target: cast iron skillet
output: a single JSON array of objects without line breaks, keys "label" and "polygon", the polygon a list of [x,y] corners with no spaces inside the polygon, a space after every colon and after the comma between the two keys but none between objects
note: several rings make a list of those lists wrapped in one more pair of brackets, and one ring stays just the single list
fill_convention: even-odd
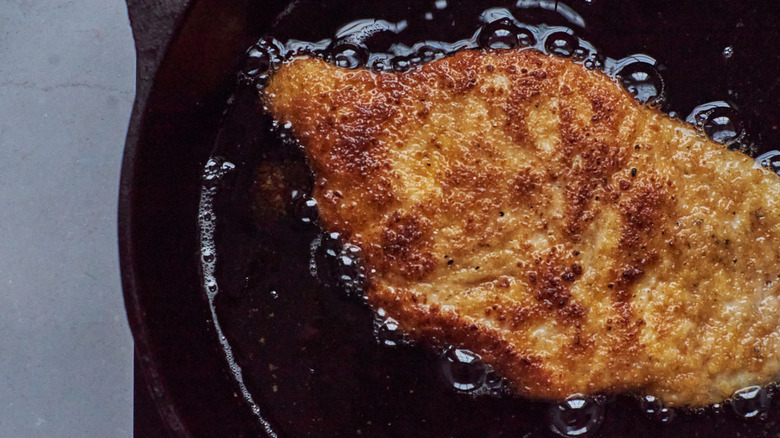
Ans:
[{"label": "cast iron skillet", "polygon": [[[136,343],[136,354],[165,424],[177,437],[225,437],[264,436],[259,424],[241,397],[216,337],[199,278],[197,220],[201,171],[211,151],[225,104],[235,85],[235,75],[246,48],[258,39],[287,4],[286,0],[180,0],[164,6],[151,0],[128,0],[138,52],[138,95],[130,126],[123,165],[119,209],[119,237],[123,284],[128,315]],[[780,95],[777,48],[778,28],[772,0],[764,2],[665,2],[629,9],[614,4],[622,18],[611,31],[582,36],[615,58],[639,51],[663,58],[670,67],[685,65],[686,74],[677,74],[668,84],[675,109],[683,113],[694,103],[724,97],[730,81],[740,79],[734,99],[757,104],[742,110],[749,127],[762,143],[779,147]],[[721,50],[735,44],[735,57],[724,64]],[[589,1],[575,0],[570,3],[587,13]],[[588,19],[597,21],[604,8],[593,9]],[[160,48],[170,35],[174,35],[164,53]],[[634,35],[623,42],[623,35]],[[344,6],[351,2],[332,2]],[[730,32],[739,33],[736,41]]]}]

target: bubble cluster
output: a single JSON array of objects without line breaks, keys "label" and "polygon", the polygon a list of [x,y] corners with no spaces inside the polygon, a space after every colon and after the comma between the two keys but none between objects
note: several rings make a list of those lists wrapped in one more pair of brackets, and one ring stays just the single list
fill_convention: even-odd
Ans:
[{"label": "bubble cluster", "polygon": [[215,156],[210,158],[204,166],[201,178],[202,183],[199,203],[198,224],[201,261],[200,269],[203,290],[206,295],[213,325],[231,372],[240,390],[241,394],[253,413],[264,429],[269,437],[276,438],[277,436],[263,416],[259,407],[244,382],[242,370],[236,361],[231,346],[220,325],[215,306],[215,300],[219,291],[219,287],[216,275],[217,254],[215,241],[216,221],[214,202],[219,186],[217,182],[236,167],[233,163]]},{"label": "bubble cluster", "polygon": [[266,85],[271,73],[280,67],[285,57],[288,53],[278,41],[267,38],[263,38],[247,50],[244,66],[239,73],[239,82],[252,85],[261,88]]},{"label": "bubble cluster", "polygon": [[336,232],[330,232],[322,235],[312,242],[311,250],[310,273],[322,283],[335,285],[343,290],[346,296],[353,297],[363,297],[363,289],[366,278],[364,268],[362,264],[362,252],[359,246],[348,243],[342,243],[340,234]]},{"label": "bubble cluster", "polygon": [[[292,40],[282,43],[272,38],[264,37],[247,51],[245,65],[240,75],[242,83],[250,83],[262,89],[271,74],[287,58],[304,54],[319,56],[339,67],[349,69],[368,67],[377,72],[406,72],[424,64],[464,49],[490,49],[519,50],[531,48],[559,57],[569,58],[591,70],[602,70],[614,78],[641,103],[661,107],[666,103],[666,84],[655,60],[646,55],[638,54],[618,60],[604,56],[589,43],[577,37],[571,27],[523,24],[508,8],[488,8],[479,15],[484,24],[471,38],[453,42],[425,41],[409,47],[396,39],[410,24],[404,20],[394,23],[377,19],[360,19],[342,26],[329,41],[307,42]],[[715,141],[747,153],[755,153],[757,146],[746,141],[743,124],[734,108],[715,102],[698,106],[692,114],[696,120],[691,123]],[[583,18],[570,7],[556,2],[519,2],[516,6],[522,8],[538,7],[559,13],[575,26],[586,27]],[[733,45],[722,49],[722,59],[730,60],[734,53]],[[280,137],[293,137],[280,130]]]},{"label": "bubble cluster", "polygon": [[603,70],[608,62],[612,63],[613,61],[608,59],[604,55],[597,52],[593,52],[583,62],[584,67],[590,70]]},{"label": "bubble cluster", "polygon": [[[244,68],[241,74],[242,83],[251,83],[262,89],[271,74],[286,59],[294,56],[309,55],[319,56],[336,66],[349,69],[368,67],[377,72],[395,71],[403,72],[464,49],[521,49],[532,48],[561,57],[572,57],[589,68],[603,68],[606,58],[597,54],[593,47],[576,37],[568,27],[522,24],[507,8],[489,8],[480,15],[485,24],[470,38],[453,42],[435,41],[423,41],[410,47],[397,41],[396,36],[401,34],[408,25],[406,21],[395,23],[373,19],[359,19],[340,28],[332,39],[309,43],[297,40],[289,40],[283,43],[271,38],[265,37],[248,50]],[[571,21],[572,16],[566,19],[582,26],[581,17]],[[560,8],[554,8],[558,13]]]},{"label": "bubble cluster", "polygon": [[550,430],[559,436],[564,438],[577,437],[590,437],[598,430],[603,421],[604,413],[604,409],[603,405],[592,398],[577,394],[569,397],[563,402],[552,405],[548,412]]},{"label": "bubble cluster", "polygon": [[204,167],[202,178],[203,182],[210,185],[219,181],[222,177],[235,168],[236,165],[219,157],[213,157],[209,159]]},{"label": "bubble cluster", "polygon": [[354,296],[362,296],[363,288],[365,277],[361,261],[362,257],[361,250],[358,246],[351,244],[345,244],[337,258],[336,263],[336,276],[338,281],[348,294]]},{"label": "bubble cluster", "polygon": [[577,47],[574,51],[572,55],[572,59],[576,61],[582,62],[586,60],[589,56],[590,52],[587,48],[583,47]]},{"label": "bubble cluster", "polygon": [[211,300],[218,293],[218,285],[214,273],[216,269],[216,249],[213,236],[216,226],[216,216],[214,212],[213,201],[217,192],[218,182],[227,174],[235,168],[235,164],[221,157],[215,156],[209,158],[203,169],[201,180],[203,184],[198,216],[198,226],[200,234],[200,250],[201,270],[203,277],[203,290]]}]

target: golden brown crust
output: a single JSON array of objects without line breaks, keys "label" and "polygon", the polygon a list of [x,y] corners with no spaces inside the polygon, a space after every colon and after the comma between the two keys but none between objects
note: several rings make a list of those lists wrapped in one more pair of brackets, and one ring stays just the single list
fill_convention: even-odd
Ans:
[{"label": "golden brown crust", "polygon": [[603,74],[532,51],[465,51],[402,74],[384,74],[339,69],[314,58],[289,61],[273,77],[263,97],[273,116],[291,127],[302,144],[315,175],[315,193],[323,226],[343,233],[350,242],[363,247],[369,274],[367,292],[371,305],[385,309],[415,339],[459,345],[478,353],[511,382],[519,394],[542,398],[561,398],[575,392],[634,391],[653,393],[672,405],[700,405],[721,401],[742,386],[769,382],[780,376],[780,209],[780,186],[776,176],[752,167],[752,160],[705,139],[680,122],[643,107]]}]

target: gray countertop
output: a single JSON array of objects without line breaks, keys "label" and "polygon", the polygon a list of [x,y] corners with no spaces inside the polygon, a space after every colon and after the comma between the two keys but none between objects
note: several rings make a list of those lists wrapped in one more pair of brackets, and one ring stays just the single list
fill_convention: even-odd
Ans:
[{"label": "gray countertop", "polygon": [[126,437],[132,435],[133,347],[122,300],[117,254],[116,223],[117,193],[123,146],[134,94],[135,56],[126,7],[121,0],[0,0],[0,213],[0,287],[2,302],[0,317],[0,437]]}]

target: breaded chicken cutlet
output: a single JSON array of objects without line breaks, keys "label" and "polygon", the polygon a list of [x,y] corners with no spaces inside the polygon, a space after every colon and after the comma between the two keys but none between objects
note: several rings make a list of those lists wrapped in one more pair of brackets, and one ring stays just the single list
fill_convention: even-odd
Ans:
[{"label": "breaded chicken cutlet", "polygon": [[602,72],[590,71],[570,61],[530,51],[464,51],[404,73],[381,73],[337,68],[319,59],[295,59],[280,67],[260,98],[276,121],[289,124],[302,145],[315,178],[313,197],[318,201],[321,226],[362,249],[367,276],[366,294],[372,307],[385,309],[411,338],[473,350],[508,380],[518,395],[544,399],[561,399],[575,393],[630,392],[653,394],[670,406],[708,405],[729,398],[739,387],[774,382],[780,375],[780,185],[777,175],[755,167],[752,159],[707,139],[684,123],[642,105]]}]

